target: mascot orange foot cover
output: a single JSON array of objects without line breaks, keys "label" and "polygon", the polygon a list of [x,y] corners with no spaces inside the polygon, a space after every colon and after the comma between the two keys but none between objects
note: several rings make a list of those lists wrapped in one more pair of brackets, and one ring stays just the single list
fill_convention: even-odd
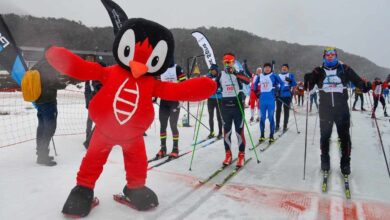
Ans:
[{"label": "mascot orange foot cover", "polygon": [[120,7],[110,0],[101,0],[109,13],[114,25],[114,31],[116,35],[113,47],[113,54],[118,64],[106,68],[96,63],[85,61],[64,48],[53,46],[47,50],[46,56],[50,64],[60,72],[80,80],[98,80],[103,84],[102,88],[90,103],[89,113],[96,126],[87,152],[82,161],[77,177],[77,186],[73,188],[62,210],[65,215],[75,217],[82,217],[88,215],[94,204],[94,186],[102,171],[113,145],[121,145],[123,153],[127,183],[123,190],[124,194],[134,208],[138,210],[146,210],[158,206],[158,199],[155,193],[145,185],[147,170],[147,159],[144,142],[143,135],[154,119],[154,112],[152,97],[159,97],[164,100],[181,101],[197,101],[205,99],[212,95],[216,90],[216,84],[211,79],[205,78],[192,79],[181,83],[173,83],[157,81],[155,77],[165,72],[170,64],[173,63],[174,41],[172,34],[168,29],[154,22],[139,18],[129,19]]}]

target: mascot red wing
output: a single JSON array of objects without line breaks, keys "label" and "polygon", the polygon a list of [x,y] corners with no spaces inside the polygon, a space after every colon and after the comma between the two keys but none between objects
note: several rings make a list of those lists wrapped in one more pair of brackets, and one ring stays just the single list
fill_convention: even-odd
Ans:
[{"label": "mascot red wing", "polygon": [[122,145],[127,183],[123,190],[124,194],[129,200],[134,208],[138,210],[146,210],[158,206],[158,199],[155,193],[145,185],[147,170],[147,159],[144,142],[143,135],[154,119],[154,112],[152,97],[159,97],[166,100],[179,101],[198,101],[207,98],[215,92],[216,84],[208,78],[191,79],[181,83],[160,82],[154,78],[167,70],[168,66],[173,63],[174,41],[172,34],[168,29],[154,22],[139,18],[129,19],[120,7],[110,0],[101,0],[109,12],[114,25],[116,36],[113,47],[113,53],[118,65],[103,67],[96,63],[85,61],[64,48],[52,47],[47,50],[46,56],[50,64],[60,72],[80,80],[100,80],[104,86],[92,100],[89,107],[89,113],[96,125],[88,150],[82,161],[77,177],[77,185],[72,190],[61,212],[68,216],[81,217],[88,215],[94,204],[94,186],[102,171],[113,145]]}]

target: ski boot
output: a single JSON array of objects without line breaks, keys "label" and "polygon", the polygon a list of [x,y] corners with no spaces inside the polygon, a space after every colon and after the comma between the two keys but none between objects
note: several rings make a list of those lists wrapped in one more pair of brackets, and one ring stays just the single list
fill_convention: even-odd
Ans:
[{"label": "ski boot", "polygon": [[236,166],[238,168],[242,167],[244,165],[245,161],[245,152],[239,152],[237,161]]},{"label": "ski boot", "polygon": [[220,139],[222,139],[223,135],[222,136],[222,132],[219,132],[217,137],[218,141]]},{"label": "ski boot", "polygon": [[144,211],[157,207],[159,204],[157,195],[149,188],[145,186],[140,188],[133,189],[129,189],[126,185],[123,190],[124,195],[120,196],[116,195],[114,195],[114,199],[117,201],[130,207],[136,209],[140,211]]},{"label": "ski boot", "polygon": [[207,137],[208,139],[212,139],[211,138],[215,137],[215,133],[213,132],[211,132]]},{"label": "ski boot", "polygon": [[170,159],[174,159],[178,157],[179,156],[179,152],[178,147],[173,147],[172,151],[169,155],[169,156]]},{"label": "ski boot", "polygon": [[362,111],[366,111],[366,109],[362,107],[361,110]]},{"label": "ski boot", "polygon": [[84,217],[88,215],[90,213],[91,209],[98,205],[99,201],[96,197],[94,199],[94,193],[93,189],[91,189],[81,186],[75,186],[72,190],[67,199],[63,207],[62,212],[65,216],[76,218],[79,217]]},{"label": "ski boot", "polygon": [[259,143],[261,143],[265,141],[266,140],[264,136],[261,136],[259,139]]},{"label": "ski boot", "polygon": [[232,161],[232,154],[230,150],[227,150],[225,153],[225,158],[223,162],[223,165],[226,166],[230,165]]},{"label": "ski boot", "polygon": [[287,126],[284,126],[283,129],[283,133],[287,132],[288,129]]},{"label": "ski boot", "polygon": [[49,155],[42,156],[38,155],[37,160],[37,164],[38,164],[46,166],[54,166],[58,164],[54,161],[54,157],[48,156]]},{"label": "ski boot", "polygon": [[359,111],[354,107],[353,106],[352,111]]},{"label": "ski boot", "polygon": [[161,146],[160,150],[159,151],[156,155],[156,159],[160,159],[166,156],[166,151],[167,151],[165,146]]},{"label": "ski boot", "polygon": [[271,144],[275,142],[275,140],[273,136],[270,136],[269,139],[269,144]]},{"label": "ski boot", "polygon": [[277,132],[280,128],[278,124],[275,128],[275,132]]}]

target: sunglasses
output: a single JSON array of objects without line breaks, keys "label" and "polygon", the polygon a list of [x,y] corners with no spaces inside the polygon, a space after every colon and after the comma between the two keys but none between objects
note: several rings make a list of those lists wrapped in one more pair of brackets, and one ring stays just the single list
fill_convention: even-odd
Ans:
[{"label": "sunglasses", "polygon": [[325,56],[332,56],[330,55],[335,56],[336,56],[336,52],[334,51],[327,51],[326,53],[325,51]]}]

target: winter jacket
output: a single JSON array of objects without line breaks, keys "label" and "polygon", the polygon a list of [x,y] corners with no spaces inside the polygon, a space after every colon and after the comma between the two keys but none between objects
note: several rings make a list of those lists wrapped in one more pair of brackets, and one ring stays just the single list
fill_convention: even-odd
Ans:
[{"label": "winter jacket", "polygon": [[38,70],[40,74],[41,84],[41,95],[35,102],[36,104],[40,104],[51,103],[56,102],[57,94],[57,90],[66,88],[66,84],[61,82],[59,78],[60,76],[59,72],[58,72],[47,62],[46,58],[44,58],[37,62],[31,69],[36,70]]},{"label": "winter jacket", "polygon": [[297,84],[295,80],[294,74],[290,73],[282,73],[278,74],[278,75],[284,83],[284,87],[280,88],[282,87],[277,88],[279,89],[279,96],[282,97],[291,97],[292,95],[291,91],[293,87],[295,87]]},{"label": "winter jacket", "polygon": [[384,92],[384,89],[389,87],[387,82],[378,82],[374,81],[372,84],[373,97],[379,97],[383,96]]},{"label": "winter jacket", "polygon": [[320,102],[320,106],[329,107],[333,107],[346,104],[348,100],[348,94],[347,87],[349,82],[352,82],[357,88],[361,88],[364,93],[368,91],[366,83],[360,78],[352,68],[347,65],[343,64],[338,64],[332,68],[327,68],[323,66],[317,67],[313,70],[311,74],[305,74],[305,89],[309,88],[310,91],[316,84],[319,89]]}]

